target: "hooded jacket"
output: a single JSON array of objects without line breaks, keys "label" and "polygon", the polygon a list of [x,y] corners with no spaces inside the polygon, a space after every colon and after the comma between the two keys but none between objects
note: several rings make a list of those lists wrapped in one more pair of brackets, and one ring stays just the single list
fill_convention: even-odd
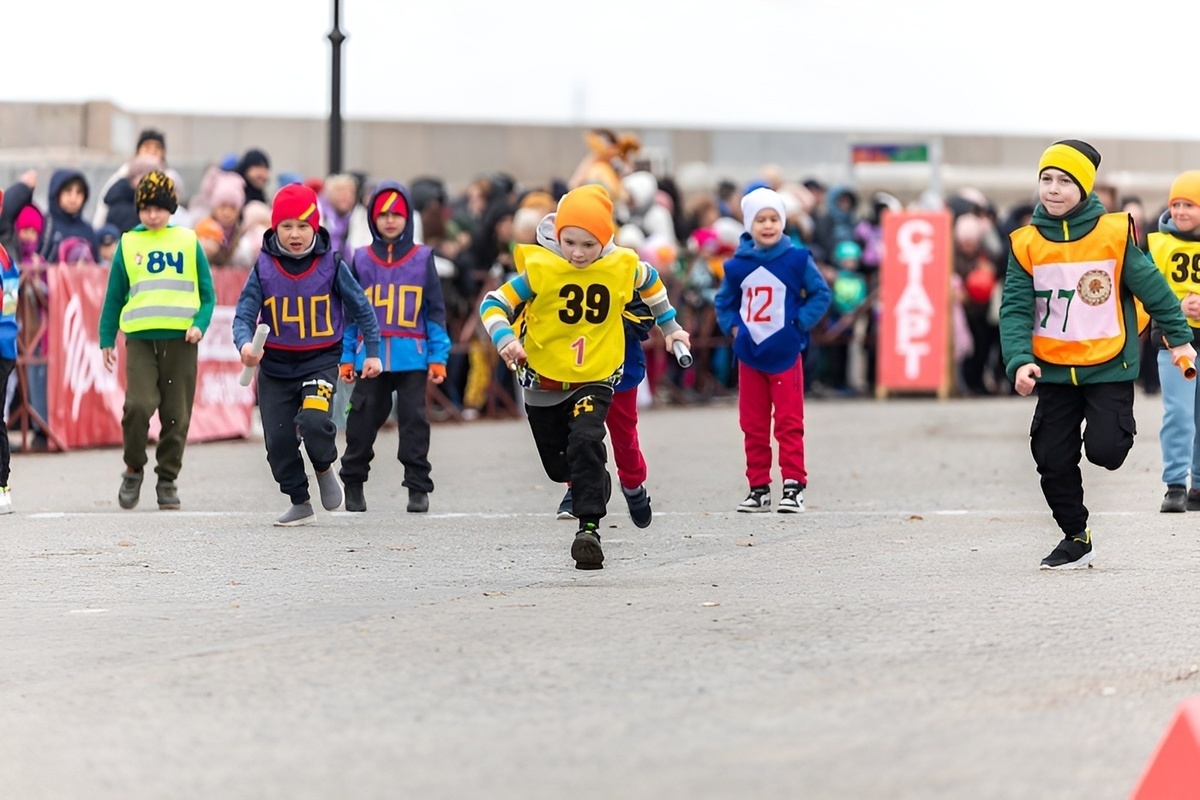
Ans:
[{"label": "hooded jacket", "polygon": [[[1002,351],[1008,377],[1014,381],[1018,369],[1025,364],[1036,363],[1041,369],[1040,382],[1082,384],[1133,381],[1139,376],[1141,350],[1134,297],[1140,299],[1146,310],[1160,326],[1171,347],[1192,342],[1192,331],[1180,309],[1178,301],[1154,263],[1139,248],[1132,234],[1127,240],[1120,282],[1122,311],[1124,319],[1125,341],[1122,351],[1105,363],[1085,367],[1050,363],[1034,357],[1033,350],[1033,335],[1037,306],[1032,275],[1021,266],[1010,248],[1000,311],[1000,330]],[[1052,242],[1078,241],[1091,233],[1106,210],[1096,194],[1092,192],[1085,201],[1063,217],[1052,217],[1040,202],[1036,207],[1030,224],[1043,237]]]},{"label": "hooded jacket", "polygon": [[[810,329],[827,313],[833,294],[807,249],[795,246],[786,236],[767,250],[759,248],[748,232],[742,234],[741,243],[734,256],[725,262],[725,275],[714,302],[718,325],[727,334],[739,331],[733,343],[734,354],[748,366],[769,374],[778,374],[792,367],[808,347]],[[753,297],[743,303],[743,282],[753,282]],[[749,321],[744,317],[743,309],[752,317]]]},{"label": "hooded jacket", "polygon": [[48,189],[48,213],[39,254],[49,263],[56,263],[59,258],[59,246],[64,239],[75,236],[82,238],[89,243],[94,258],[98,256],[98,242],[93,226],[83,218],[83,206],[75,213],[69,214],[60,206],[58,198],[61,190],[71,180],[77,178],[83,181],[84,191],[84,206],[86,206],[89,190],[86,178],[81,171],[70,169],[59,169],[52,174]]},{"label": "hooded jacket", "polygon": [[17,340],[19,327],[17,313],[20,271],[16,264],[4,248],[0,245],[0,359],[14,360],[18,357]]},{"label": "hooded jacket", "polygon": [[[325,370],[336,370],[340,346],[336,343],[316,350],[291,351],[267,347],[259,368],[264,375],[282,380],[302,379]],[[354,321],[363,334],[365,357],[379,357],[379,331],[374,312],[345,262],[340,260],[332,292],[343,302],[347,324]],[[256,269],[251,269],[238,301],[232,326],[235,347],[239,353],[244,345],[252,341],[263,307],[263,291]],[[263,237],[262,253],[275,259],[284,271],[298,275],[308,269],[313,260],[330,252],[329,233],[323,228],[317,228],[313,249],[299,256],[293,255],[281,246],[273,229],[268,230]]]},{"label": "hooded jacket", "polygon": [[[416,247],[411,215],[401,235],[393,242],[386,241],[368,214],[368,224],[372,239],[371,244],[356,249],[350,270],[356,281],[362,282],[355,266],[362,258],[370,258],[380,265],[397,265],[411,258],[424,259],[425,267],[420,314],[423,318],[425,338],[386,335],[381,338],[380,353],[384,372],[425,371],[431,363],[446,364],[451,347],[451,342],[447,331],[446,314],[441,283],[430,247]],[[347,325],[343,337],[341,363],[353,363],[356,373],[361,371],[366,354],[359,340],[359,325],[352,323]],[[389,191],[397,191],[403,198],[410,215],[413,207],[407,188],[394,181],[381,182],[366,205],[373,210],[378,196]]]}]

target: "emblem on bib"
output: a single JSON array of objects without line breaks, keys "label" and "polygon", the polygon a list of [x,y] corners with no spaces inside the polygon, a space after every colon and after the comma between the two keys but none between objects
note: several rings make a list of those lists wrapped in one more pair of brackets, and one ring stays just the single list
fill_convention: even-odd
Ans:
[{"label": "emblem on bib", "polygon": [[1102,270],[1094,269],[1086,272],[1082,275],[1077,285],[1077,292],[1081,299],[1089,305],[1096,306],[1103,304],[1110,297],[1112,290],[1112,278],[1108,273]]}]

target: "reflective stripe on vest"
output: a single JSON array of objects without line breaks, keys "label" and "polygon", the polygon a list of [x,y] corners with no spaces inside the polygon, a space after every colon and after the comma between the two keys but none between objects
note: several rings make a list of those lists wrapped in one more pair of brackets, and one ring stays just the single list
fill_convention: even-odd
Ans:
[{"label": "reflective stripe on vest", "polygon": [[1121,278],[1130,225],[1128,214],[1114,213],[1101,216],[1092,230],[1078,240],[1059,242],[1049,241],[1032,224],[1016,230],[1010,235],[1014,257],[1034,280],[1033,355],[1050,364],[1091,366],[1106,362],[1122,351],[1127,341],[1121,291]]},{"label": "reflective stripe on vest", "polygon": [[151,330],[188,330],[200,306],[198,286],[197,243],[194,232],[185,228],[171,226],[157,231],[135,230],[123,234],[121,238],[122,257],[130,285],[128,299],[120,317],[120,329],[127,333]]},{"label": "reflective stripe on vest", "polygon": [[[1147,239],[1150,253],[1156,265],[1177,297],[1181,300],[1189,294],[1200,294],[1200,242],[1183,240],[1169,234],[1156,232],[1148,235]],[[1200,328],[1200,320],[1186,319],[1192,328]]]},{"label": "reflective stripe on vest", "polygon": [[638,258],[633,250],[618,248],[584,268],[577,268],[550,250],[536,245],[519,245],[514,252],[518,270],[525,273],[534,297],[526,304],[524,344],[530,368],[554,381],[568,384],[604,380],[615,374],[624,361],[625,337],[622,311],[633,295]]}]

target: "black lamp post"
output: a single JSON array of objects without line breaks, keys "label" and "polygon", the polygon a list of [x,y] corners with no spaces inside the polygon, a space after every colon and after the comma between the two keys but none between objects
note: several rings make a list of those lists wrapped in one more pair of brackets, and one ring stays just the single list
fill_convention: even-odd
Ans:
[{"label": "black lamp post", "polygon": [[340,0],[333,0],[333,27],[328,36],[332,46],[331,57],[331,105],[329,121],[329,174],[336,174],[342,171],[343,158],[341,93],[342,81],[342,70],[341,47],[346,38],[340,28]]}]

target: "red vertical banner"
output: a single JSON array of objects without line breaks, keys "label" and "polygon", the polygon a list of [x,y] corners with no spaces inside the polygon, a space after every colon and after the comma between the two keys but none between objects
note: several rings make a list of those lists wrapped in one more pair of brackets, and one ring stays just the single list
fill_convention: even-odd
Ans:
[{"label": "red vertical banner", "polygon": [[[68,447],[121,445],[125,388],[123,335],[117,335],[118,365],[112,373],[105,369],[98,339],[98,325],[108,279],[107,270],[87,267],[57,266],[46,271],[49,301],[47,388],[48,420],[50,427]],[[253,388],[240,386],[241,362],[232,340],[232,321],[236,302],[248,273],[246,269],[214,268],[213,279],[217,302],[212,321],[199,347],[197,385],[188,441],[202,441],[249,436],[254,402]],[[156,415],[151,422],[151,438],[157,435],[159,425]]]},{"label": "red vertical banner", "polygon": [[931,212],[885,212],[883,219],[883,257],[880,274],[881,313],[877,354],[877,386],[880,391],[933,391],[941,395],[948,393],[950,386],[949,352],[950,288],[950,214],[944,211]]}]

